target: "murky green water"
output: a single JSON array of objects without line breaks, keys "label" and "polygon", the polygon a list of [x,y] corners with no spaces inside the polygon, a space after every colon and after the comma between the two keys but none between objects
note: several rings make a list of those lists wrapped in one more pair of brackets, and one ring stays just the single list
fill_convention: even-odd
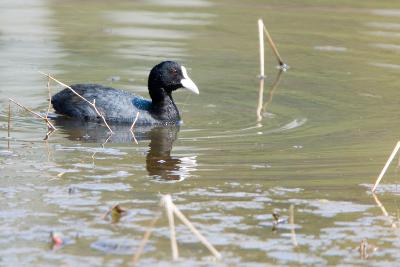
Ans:
[{"label": "murky green water", "polygon": [[[168,223],[165,215],[159,223],[138,265],[225,266],[305,265],[395,265],[399,260],[399,237],[397,220],[399,209],[398,171],[392,166],[378,189],[377,201],[368,191],[394,145],[399,140],[400,6],[399,1],[307,1],[172,1],[13,1],[3,0],[0,4],[0,200],[0,265],[7,266],[122,266],[129,264],[147,226],[157,212],[160,194],[171,194],[175,203],[223,255],[223,259],[217,263],[181,223],[176,227],[181,258],[176,264],[171,261]],[[136,129],[137,145],[127,129],[119,129],[108,141],[104,126],[57,123],[59,130],[52,134],[48,142],[42,141],[46,133],[44,124],[13,106],[11,141],[7,139],[7,98],[12,97],[35,110],[44,112],[47,107],[46,79],[36,71],[49,72],[66,83],[94,82],[130,90],[147,97],[147,75],[152,66],[165,59],[174,59],[184,64],[201,90],[199,96],[180,91],[175,95],[185,123],[181,128]],[[283,57],[292,68],[282,74],[278,85],[271,94],[270,88],[279,75],[272,53],[267,49],[267,76],[264,92],[265,107],[261,123],[257,122],[256,111],[258,96],[258,57],[257,20],[260,16],[264,19]],[[274,227],[272,213],[277,212],[286,220],[290,204],[294,205],[295,229],[298,246],[294,246],[291,223],[284,222]],[[117,202],[128,211],[116,224],[101,216]],[[51,248],[50,231],[61,232],[66,244],[58,249]],[[358,249],[363,238],[368,241],[368,258],[362,257]],[[62,89],[53,83],[52,92]]]}]

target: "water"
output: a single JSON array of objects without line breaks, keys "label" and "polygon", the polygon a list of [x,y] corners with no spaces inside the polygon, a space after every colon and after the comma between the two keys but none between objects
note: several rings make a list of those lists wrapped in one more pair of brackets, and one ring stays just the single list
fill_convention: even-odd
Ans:
[{"label": "water", "polygon": [[[129,264],[147,226],[157,212],[160,194],[171,194],[175,203],[223,255],[223,259],[217,263],[181,223],[176,227],[181,258],[176,264],[171,261],[168,224],[165,216],[159,221],[138,265],[181,266],[349,265],[392,266],[399,261],[398,224],[398,170],[392,166],[378,188],[377,199],[368,191],[399,137],[398,116],[400,4],[396,1],[274,1],[215,1],[211,0],[181,1],[121,1],[111,4],[107,1],[3,1],[0,5],[0,148],[0,264],[4,266],[78,266],[123,266]],[[35,110],[44,112],[47,108],[47,80],[36,71],[49,72],[65,83],[94,82],[133,91],[147,97],[147,75],[152,66],[165,59],[175,59],[184,64],[201,91],[199,97],[181,90],[175,97],[185,123],[179,128],[136,128],[134,139],[126,128],[118,128],[109,140],[104,126],[57,123],[58,130],[46,142],[42,140],[46,133],[45,124],[13,106],[11,141],[7,140],[7,98],[12,97]],[[281,74],[275,90],[269,91],[278,74],[273,54],[267,48],[263,120],[257,123],[256,111],[258,99],[258,57],[257,20],[263,18],[283,57],[292,68]],[[102,217],[117,202],[128,212],[117,221]],[[52,231],[60,233],[66,243],[60,248],[51,247],[50,236]],[[368,241],[367,258],[360,255],[359,248],[363,239]],[[290,204],[294,206],[294,226],[288,222]],[[274,226],[273,212],[279,213],[283,223]],[[53,93],[62,88],[52,83]],[[298,246],[294,247],[293,226]]]}]

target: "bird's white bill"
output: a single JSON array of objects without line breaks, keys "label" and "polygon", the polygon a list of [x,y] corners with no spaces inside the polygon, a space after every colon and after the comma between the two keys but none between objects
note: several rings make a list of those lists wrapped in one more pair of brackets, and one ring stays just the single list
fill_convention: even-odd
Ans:
[{"label": "bird's white bill", "polygon": [[183,87],[196,94],[199,94],[199,90],[195,83],[190,79],[187,73],[187,71],[185,67],[183,66],[181,66],[181,68],[184,79],[181,80],[181,83]]}]

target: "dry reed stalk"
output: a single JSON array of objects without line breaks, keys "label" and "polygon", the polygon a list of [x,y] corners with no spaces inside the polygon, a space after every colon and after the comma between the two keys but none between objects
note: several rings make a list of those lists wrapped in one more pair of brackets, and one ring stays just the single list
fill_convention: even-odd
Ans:
[{"label": "dry reed stalk", "polygon": [[377,187],[387,170],[389,166],[396,154],[400,148],[400,141],[398,141],[395,147],[392,152],[383,168],[376,181],[375,184],[372,189],[372,192],[376,192],[375,191]]},{"label": "dry reed stalk", "polygon": [[140,113],[141,112],[137,112],[136,116],[130,128],[130,131],[133,132],[133,129],[139,117]]},{"label": "dry reed stalk", "polygon": [[260,59],[260,79],[264,79],[265,77],[264,58],[264,38],[263,29],[264,25],[262,19],[259,19],[258,22],[259,40]]},{"label": "dry reed stalk", "polygon": [[260,79],[259,94],[258,99],[258,103],[256,112],[257,116],[257,122],[261,122],[263,118],[262,114],[263,104],[264,85],[264,79]]},{"label": "dry reed stalk", "polygon": [[267,40],[271,47],[275,55],[280,66],[284,66],[285,64],[282,59],[273,40],[264,24],[262,20],[261,21],[263,26],[264,32],[267,38]]},{"label": "dry reed stalk", "polygon": [[198,239],[202,242],[204,246],[206,246],[209,250],[217,259],[221,259],[221,255],[212,245],[193,225],[183,214],[171,200],[171,206],[176,216],[187,226]]},{"label": "dry reed stalk", "polygon": [[143,250],[150,237],[156,223],[160,217],[161,215],[160,211],[153,219],[150,223],[136,252],[132,258],[132,262],[131,266],[134,267],[139,259],[141,255],[143,252]]},{"label": "dry reed stalk", "polygon": [[170,233],[170,237],[172,254],[172,258],[174,261],[178,259],[179,255],[177,243],[176,238],[175,226],[173,212],[173,207],[172,209],[173,203],[170,195],[164,195],[162,199],[162,202],[165,207],[169,223]]},{"label": "dry reed stalk", "polygon": [[289,222],[291,225],[291,236],[292,242],[294,246],[294,247],[298,247],[298,244],[295,231],[294,218],[294,205],[292,204],[289,209]]},{"label": "dry reed stalk", "polygon": [[141,112],[137,112],[136,116],[130,128],[130,131],[134,140],[135,143],[138,144],[138,142],[135,137],[133,130],[136,123],[139,117],[140,113]]},{"label": "dry reed stalk", "polygon": [[376,194],[374,193],[372,193],[373,199],[374,197],[375,202],[381,210],[383,214],[388,220],[390,223],[392,228],[397,228],[397,226],[392,217],[392,216],[389,215],[384,206],[380,201]]},{"label": "dry reed stalk", "polygon": [[10,98],[9,97],[9,101],[13,102],[13,103],[29,112],[34,115],[45,121],[49,128],[56,130],[55,126],[45,117],[44,117],[38,113],[33,111],[30,109],[26,107],[21,104]]},{"label": "dry reed stalk", "polygon": [[88,100],[79,94],[71,87],[65,84],[53,77],[48,74],[47,74],[40,71],[38,72],[44,75],[61,85],[67,88],[84,101],[88,103],[94,110],[99,117],[102,118],[103,121],[105,125],[109,130],[112,134],[113,133],[112,129],[111,129],[106,120],[104,116],[100,113],[95,104],[95,100],[94,98],[93,103]]}]

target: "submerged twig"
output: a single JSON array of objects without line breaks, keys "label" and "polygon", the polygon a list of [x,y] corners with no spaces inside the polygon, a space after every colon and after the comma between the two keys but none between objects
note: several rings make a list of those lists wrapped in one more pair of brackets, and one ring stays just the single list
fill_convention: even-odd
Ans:
[{"label": "submerged twig", "polygon": [[294,246],[294,247],[298,247],[298,244],[295,231],[294,216],[294,206],[295,205],[291,204],[289,210],[289,220],[291,227],[291,236],[292,242]]},{"label": "submerged twig", "polygon": [[156,223],[159,219],[161,215],[161,214],[159,211],[158,213],[153,219],[150,223],[137,250],[132,259],[132,267],[135,266],[140,257],[143,252],[144,247],[148,241],[150,237]]},{"label": "submerged twig", "polygon": [[395,147],[392,152],[383,168],[376,181],[372,189],[372,192],[376,192],[375,191],[377,187],[384,175],[393,159],[400,148],[400,141],[398,141]]},{"label": "submerged twig", "polygon": [[109,130],[112,134],[113,133],[112,129],[111,129],[106,120],[104,116],[100,113],[95,104],[95,100],[94,98],[93,103],[88,100],[75,91],[73,88],[65,84],[53,77],[48,74],[47,74],[40,71],[38,72],[44,75],[61,85],[67,88],[76,95],[84,101],[88,103],[94,110],[98,116],[102,119],[105,125]]},{"label": "submerged twig", "polygon": [[164,204],[166,211],[168,219],[170,231],[170,237],[172,254],[172,258],[173,260],[177,260],[179,256],[178,248],[176,238],[175,226],[173,212],[173,203],[170,195],[164,195],[162,199],[162,203]]},{"label": "submerged twig", "polygon": [[[110,139],[112,135],[111,132],[106,139],[101,145],[101,146],[104,150],[105,147],[105,143],[106,145]],[[95,155],[96,155],[98,151],[95,150],[93,154],[92,155],[92,160],[93,160],[92,162],[94,168],[95,165]]]},{"label": "submerged twig", "polygon": [[381,210],[383,215],[387,218],[390,223],[392,228],[397,228],[397,226],[393,219],[386,210],[384,206],[380,201],[378,197],[375,193],[372,193],[372,195],[374,199],[375,202]]},{"label": "submerged twig", "polygon": [[264,104],[262,110],[264,112],[268,111],[267,110],[268,105],[272,102],[273,96],[281,80],[282,75],[283,71],[284,70],[280,69],[279,70],[275,79],[271,86],[271,88],[268,94],[268,98],[266,102]]},{"label": "submerged twig", "polygon": [[26,110],[32,114],[43,120],[47,123],[48,127],[54,129],[52,130],[56,130],[55,126],[48,120],[49,119],[45,117],[36,112],[35,112],[19,103],[14,100],[10,98],[9,99],[9,100],[18,106]]},{"label": "submerged twig", "polygon": [[273,96],[274,93],[280,82],[282,75],[283,70],[281,69],[280,68],[275,79],[271,86],[270,90],[269,90],[267,102],[263,103],[264,87],[264,79],[260,79],[259,93],[258,98],[258,102],[256,111],[257,117],[257,122],[261,122],[263,118],[262,112],[263,113],[267,112],[266,111],[267,106],[272,102]]}]

